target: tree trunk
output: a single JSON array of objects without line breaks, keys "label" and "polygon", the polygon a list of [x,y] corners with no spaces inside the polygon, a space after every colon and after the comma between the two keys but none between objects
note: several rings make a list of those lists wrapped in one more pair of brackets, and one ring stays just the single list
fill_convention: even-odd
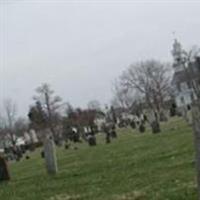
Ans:
[{"label": "tree trunk", "polygon": [[198,200],[200,200],[200,102],[194,104],[192,109],[193,121],[193,127],[194,137],[194,141],[196,153],[196,160],[197,176],[198,192]]},{"label": "tree trunk", "polygon": [[159,119],[158,114],[158,112],[154,111],[153,110],[152,117],[150,124],[152,129],[152,133],[155,134],[160,133],[161,132]]}]

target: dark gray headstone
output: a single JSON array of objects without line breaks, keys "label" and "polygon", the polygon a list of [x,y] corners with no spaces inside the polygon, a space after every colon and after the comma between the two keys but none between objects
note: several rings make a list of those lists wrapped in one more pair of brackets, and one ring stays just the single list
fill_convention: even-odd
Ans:
[{"label": "dark gray headstone", "polygon": [[0,183],[2,181],[6,181],[10,180],[10,175],[6,160],[2,157],[0,155]]}]

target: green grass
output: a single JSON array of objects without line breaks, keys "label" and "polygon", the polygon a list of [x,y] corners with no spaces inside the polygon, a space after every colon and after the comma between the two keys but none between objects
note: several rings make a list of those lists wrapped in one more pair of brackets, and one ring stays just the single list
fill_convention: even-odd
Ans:
[{"label": "green grass", "polygon": [[87,144],[78,144],[78,150],[59,148],[57,151],[58,159],[59,173],[55,176],[47,176],[43,161],[40,157],[39,151],[32,154],[30,160],[24,160],[10,165],[12,179],[9,183],[0,184],[0,199],[3,200],[193,200],[197,199],[194,156],[192,130],[180,119],[175,119],[162,125],[162,133],[157,135],[152,135],[149,131],[144,134],[140,134],[136,131],[129,129],[124,129],[119,131],[118,138],[108,145],[104,144],[104,140],[103,136],[99,136],[98,140],[99,144],[95,147],[88,147]]}]

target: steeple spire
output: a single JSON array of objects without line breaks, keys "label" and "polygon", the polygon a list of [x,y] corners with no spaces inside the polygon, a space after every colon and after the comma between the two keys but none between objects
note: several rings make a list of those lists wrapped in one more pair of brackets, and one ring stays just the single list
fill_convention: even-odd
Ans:
[{"label": "steeple spire", "polygon": [[182,47],[181,43],[175,38],[174,40],[173,47],[171,52],[174,60],[173,62],[173,66],[175,70],[175,71],[179,71],[183,70],[183,65],[185,61],[185,52]]},{"label": "steeple spire", "polygon": [[181,43],[177,41],[179,40],[175,39],[174,40],[172,52],[172,55],[174,59],[174,61],[178,62],[181,61],[182,53],[183,52]]}]

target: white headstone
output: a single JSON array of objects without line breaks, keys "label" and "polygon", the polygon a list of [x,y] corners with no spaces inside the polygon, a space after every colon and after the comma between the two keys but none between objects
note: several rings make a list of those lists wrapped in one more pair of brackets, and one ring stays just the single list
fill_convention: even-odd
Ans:
[{"label": "white headstone", "polygon": [[30,135],[32,143],[37,143],[38,142],[38,138],[36,133],[35,130],[31,129],[30,131]]},{"label": "white headstone", "polygon": [[24,134],[24,139],[26,144],[30,144],[31,143],[31,139],[30,135],[26,132]]},{"label": "white headstone", "polygon": [[56,151],[55,146],[53,139],[49,138],[48,137],[45,141],[44,146],[44,153],[46,165],[47,171],[50,174],[56,174],[58,170],[57,163]]}]

